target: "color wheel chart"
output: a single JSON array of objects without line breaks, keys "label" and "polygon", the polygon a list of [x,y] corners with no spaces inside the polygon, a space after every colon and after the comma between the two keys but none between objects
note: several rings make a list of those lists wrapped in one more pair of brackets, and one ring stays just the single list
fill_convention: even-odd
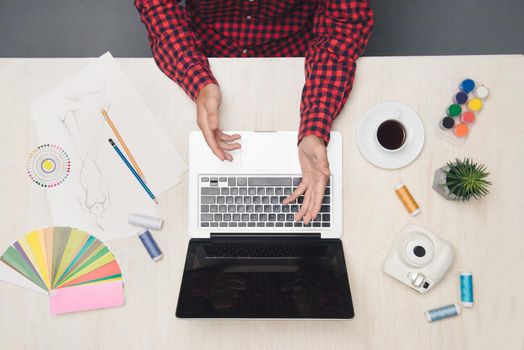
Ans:
[{"label": "color wheel chart", "polygon": [[70,173],[71,167],[71,162],[69,156],[64,149],[57,145],[49,144],[45,144],[39,146],[30,153],[27,163],[27,173],[33,182],[43,187],[50,188],[58,186],[66,180]]},{"label": "color wheel chart", "polygon": [[0,257],[0,264],[6,264],[41,289],[49,294],[50,310],[51,314],[59,314],[87,310],[120,306],[124,304],[124,289],[121,270],[116,258],[106,245],[96,238],[88,233],[74,228],[64,227],[51,227],[32,231],[12,244]]}]

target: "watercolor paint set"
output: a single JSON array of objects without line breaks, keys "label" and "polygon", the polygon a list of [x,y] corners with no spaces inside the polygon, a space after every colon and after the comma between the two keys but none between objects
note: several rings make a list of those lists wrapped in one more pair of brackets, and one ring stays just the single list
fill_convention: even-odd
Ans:
[{"label": "watercolor paint set", "polygon": [[447,106],[444,116],[439,119],[439,134],[447,140],[456,144],[462,144],[468,136],[477,120],[480,113],[489,94],[489,89],[485,86],[469,78],[463,80],[459,85],[459,91],[454,94],[452,103]]}]

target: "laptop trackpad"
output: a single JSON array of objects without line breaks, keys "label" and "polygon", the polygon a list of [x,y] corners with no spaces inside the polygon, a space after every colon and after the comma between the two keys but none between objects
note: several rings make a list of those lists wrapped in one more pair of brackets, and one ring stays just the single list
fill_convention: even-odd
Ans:
[{"label": "laptop trackpad", "polygon": [[292,156],[296,156],[296,145],[293,136],[285,134],[263,133],[265,134],[253,134],[247,135],[242,139],[241,162],[243,170],[256,171],[287,171],[291,169],[292,160]]}]

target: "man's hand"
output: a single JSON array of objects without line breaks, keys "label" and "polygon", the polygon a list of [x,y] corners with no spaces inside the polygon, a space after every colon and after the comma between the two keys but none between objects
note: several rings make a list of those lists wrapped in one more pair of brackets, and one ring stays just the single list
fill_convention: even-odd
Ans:
[{"label": "man's hand", "polygon": [[300,195],[304,194],[304,199],[299,212],[295,216],[295,220],[299,221],[303,218],[305,224],[307,224],[316,217],[320,209],[326,186],[330,173],[326,147],[322,138],[310,135],[303,138],[299,146],[299,159],[302,170],[302,180],[295,191],[287,198],[282,203],[286,205],[296,200]]},{"label": "man's hand", "polygon": [[222,161],[226,159],[231,162],[234,158],[228,153],[225,151],[230,151],[238,149],[241,147],[239,143],[233,143],[240,138],[240,134],[228,135],[222,132],[218,127],[218,112],[221,102],[221,94],[219,86],[215,84],[209,84],[200,91],[196,101],[197,107],[197,124],[201,130],[208,145],[214,154]]}]

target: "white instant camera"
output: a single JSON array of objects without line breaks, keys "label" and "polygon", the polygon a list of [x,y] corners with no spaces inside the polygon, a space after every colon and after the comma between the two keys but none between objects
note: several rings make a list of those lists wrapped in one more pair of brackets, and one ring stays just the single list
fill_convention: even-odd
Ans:
[{"label": "white instant camera", "polygon": [[441,280],[452,264],[454,257],[454,253],[451,244],[446,241],[439,239],[436,235],[429,231],[420,227],[412,225],[404,229],[391,248],[389,253],[383,265],[383,271],[391,276],[421,293],[425,293]]}]

